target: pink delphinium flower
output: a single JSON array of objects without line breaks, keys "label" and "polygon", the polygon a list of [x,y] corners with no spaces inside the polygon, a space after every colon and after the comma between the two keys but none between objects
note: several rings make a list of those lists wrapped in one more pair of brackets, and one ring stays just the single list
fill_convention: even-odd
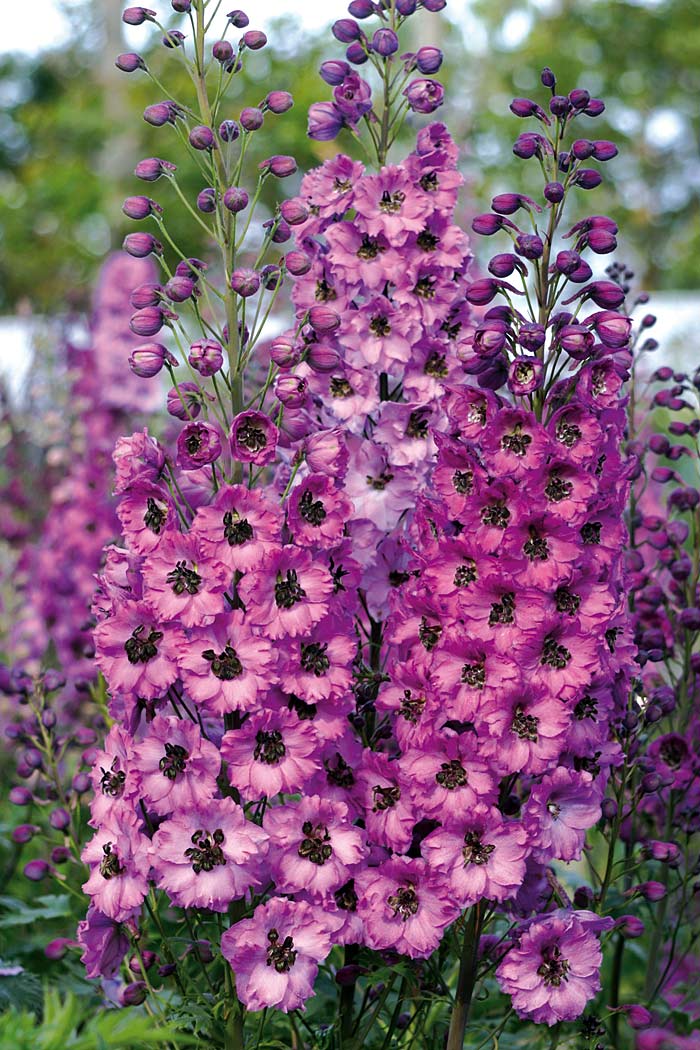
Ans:
[{"label": "pink delphinium flower", "polygon": [[144,602],[123,601],[116,609],[114,615],[100,623],[95,630],[96,662],[103,673],[111,690],[115,692],[134,692],[147,699],[161,696],[177,678],[177,654],[185,648],[185,637],[182,629],[173,624],[167,624]]},{"label": "pink delphinium flower", "polygon": [[82,859],[91,867],[90,876],[81,888],[91,897],[94,907],[111,919],[121,922],[128,918],[141,904],[148,891],[149,856],[149,840],[140,829],[140,824],[131,807],[126,802],[114,806],[102,820],[98,831],[83,850]]},{"label": "pink delphinium flower", "polygon": [[246,571],[257,566],[263,555],[271,551],[280,539],[282,516],[278,507],[262,493],[242,486],[226,486],[221,488],[211,504],[199,508],[192,526],[191,532],[198,537],[202,549],[205,554],[234,570]]},{"label": "pink delphinium flower", "polygon": [[201,626],[212,622],[225,606],[223,595],[230,582],[231,572],[226,566],[202,555],[196,536],[174,532],[163,537],[162,541],[146,558],[143,565],[144,589],[144,601],[166,620],[176,621],[187,627]]},{"label": "pink delphinium flower", "polygon": [[567,861],[579,858],[584,844],[586,830],[594,825],[600,817],[601,791],[589,773],[571,770],[558,765],[551,775],[543,777],[540,783],[534,786],[523,813],[523,821],[530,834],[532,844],[537,847],[535,854],[545,861],[552,857]]},{"label": "pink delphinium flower", "polygon": [[268,555],[263,561],[256,572],[247,574],[239,585],[240,594],[256,624],[265,629],[271,638],[298,637],[323,618],[328,608],[328,601],[333,589],[333,582],[328,572],[320,565],[315,563],[309,550],[290,545]]},{"label": "pink delphinium flower", "polygon": [[240,728],[226,733],[221,742],[221,756],[227,763],[230,783],[239,790],[246,801],[275,796],[280,792],[291,794],[301,791],[307,781],[319,768],[319,742],[316,732],[308,722],[301,722],[289,711],[267,711],[260,714],[251,715]]},{"label": "pink delphinium flower", "polygon": [[140,791],[148,809],[161,816],[180,810],[189,811],[197,804],[206,801],[216,795],[220,756],[216,746],[203,737],[198,726],[186,720],[173,717],[156,716],[148,725],[147,735],[134,747],[133,765],[140,778]]}]

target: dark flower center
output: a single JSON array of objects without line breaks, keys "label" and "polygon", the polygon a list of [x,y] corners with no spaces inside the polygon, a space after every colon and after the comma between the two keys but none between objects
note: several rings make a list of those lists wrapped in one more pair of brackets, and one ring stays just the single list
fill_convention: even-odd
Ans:
[{"label": "dark flower center", "polygon": [[336,176],[334,180],[334,187],[337,192],[341,193],[345,193],[349,191],[352,187],[352,182],[348,179],[341,179],[340,177]]},{"label": "dark flower center", "polygon": [[571,591],[565,587],[559,587],[555,593],[554,598],[557,611],[562,613],[566,613],[572,616],[576,614],[581,604],[581,596]]},{"label": "dark flower center", "polygon": [[335,398],[347,398],[353,395],[354,391],[350,384],[345,378],[339,377],[333,377],[330,381],[329,387],[331,395]]},{"label": "dark flower center", "polygon": [[251,452],[256,453],[263,450],[267,447],[267,437],[263,429],[253,423],[247,421],[237,428],[236,435],[237,440],[240,444]]},{"label": "dark flower center", "polygon": [[593,697],[586,695],[576,705],[574,709],[574,715],[576,719],[580,721],[587,718],[593,720],[597,719],[598,707],[597,700]]},{"label": "dark flower center", "polygon": [[392,895],[387,898],[387,902],[392,910],[395,917],[400,917],[403,922],[405,922],[419,911],[419,900],[413,885],[409,885],[398,888],[396,894]]},{"label": "dark flower center", "polygon": [[254,534],[253,529],[247,519],[240,518],[237,512],[233,511],[225,511],[223,518],[224,531],[223,534],[230,546],[239,546],[253,539]]},{"label": "dark flower center", "polygon": [[437,378],[445,378],[448,374],[448,369],[445,356],[440,354],[436,351],[432,351],[426,361],[424,368],[424,374]]},{"label": "dark flower center", "polygon": [[325,279],[317,280],[315,295],[316,301],[324,302],[333,301],[337,298],[337,294],[335,290]]},{"label": "dark flower center", "polygon": [[418,236],[416,240],[417,245],[422,251],[429,252],[435,251],[440,242],[439,236],[426,228]]},{"label": "dark flower center", "polygon": [[379,476],[373,476],[367,475],[366,479],[368,486],[378,491],[383,491],[386,487],[393,479],[394,475],[386,469]]},{"label": "dark flower center", "polygon": [[511,624],[514,622],[515,600],[515,596],[513,592],[507,592],[502,595],[500,602],[495,602],[492,604],[489,616],[489,625],[493,626],[501,624]]},{"label": "dark flower center", "polygon": [[622,628],[614,627],[605,631],[605,640],[610,652],[614,654],[616,647],[617,636],[622,632]]},{"label": "dark flower center", "polygon": [[385,251],[385,247],[381,245],[377,239],[365,234],[363,237],[362,242],[356,253],[357,257],[364,260],[371,260],[376,258],[380,252]]},{"label": "dark flower center", "polygon": [[425,192],[435,192],[439,187],[438,177],[436,171],[426,172],[419,180],[419,184]]},{"label": "dark flower center", "polygon": [[185,441],[185,446],[188,453],[193,456],[200,451],[202,444],[201,436],[198,432],[194,432],[189,434]]},{"label": "dark flower center", "polygon": [[334,892],[334,897],[337,907],[342,910],[353,912],[357,910],[358,897],[354,887],[354,880],[352,879]]},{"label": "dark flower center", "polygon": [[112,843],[108,842],[103,845],[103,857],[99,866],[99,870],[104,879],[108,880],[112,878],[123,874],[126,869],[120,863],[117,853],[113,851]]},{"label": "dark flower center", "polygon": [[467,586],[478,579],[478,575],[476,567],[476,562],[472,559],[468,557],[463,565],[458,566],[455,572],[453,580],[454,586],[461,588]]},{"label": "dark flower center", "polygon": [[435,775],[435,779],[438,784],[448,790],[453,791],[468,784],[468,779],[467,774],[464,768],[458,760],[450,760],[452,761],[442,763],[440,769]]},{"label": "dark flower center", "polygon": [[176,567],[167,575],[166,580],[171,586],[174,594],[179,596],[186,593],[192,596],[198,594],[200,586],[202,582],[202,578],[195,570],[187,568],[186,562],[183,560],[176,562]]},{"label": "dark flower center", "polygon": [[687,755],[687,749],[682,741],[674,738],[671,738],[664,741],[661,745],[659,751],[662,760],[672,769],[679,769]]},{"label": "dark flower center", "polygon": [[336,752],[334,765],[331,760],[327,759],[323,762],[328,781],[338,787],[349,788],[355,784],[355,777],[353,771],[340,754]]},{"label": "dark flower center", "polygon": [[280,731],[276,730],[271,731],[259,730],[256,734],[256,743],[253,754],[255,759],[269,765],[276,765],[286,756],[286,748]]},{"label": "dark flower center", "polygon": [[562,420],[558,422],[555,432],[556,440],[563,444],[568,448],[572,448],[582,438],[582,432],[579,426],[575,424],[570,424]]},{"label": "dark flower center", "polygon": [[530,538],[523,544],[523,552],[528,559],[532,562],[537,561],[547,561],[549,558],[549,549],[546,537],[539,536],[535,530],[530,528]]},{"label": "dark flower center", "polygon": [[435,289],[436,283],[436,278],[431,275],[426,275],[418,280],[413,289],[413,293],[417,296],[426,300],[430,300],[434,299],[436,293]]},{"label": "dark flower center", "polygon": [[550,800],[546,805],[546,809],[551,816],[553,820],[557,820],[561,812],[561,807],[554,801]]},{"label": "dark flower center", "polygon": [[566,647],[556,642],[556,640],[551,634],[545,637],[540,664],[544,666],[548,666],[560,670],[565,669],[571,658],[571,653]]},{"label": "dark flower center", "polygon": [[306,859],[320,867],[328,861],[334,852],[330,842],[330,836],[327,826],[321,824],[313,825],[309,820],[302,825],[303,839],[298,848],[298,853],[301,858]]},{"label": "dark flower center", "polygon": [[518,457],[522,457],[526,455],[529,446],[532,442],[532,436],[527,433],[522,433],[522,424],[517,424],[511,432],[503,435],[501,439],[501,448],[505,451],[511,452]]},{"label": "dark flower center", "polygon": [[290,694],[287,706],[289,711],[294,711],[299,720],[313,720],[317,713],[317,705],[308,703],[294,694]]},{"label": "dark flower center", "polygon": [[202,652],[202,658],[211,663],[211,673],[221,681],[230,681],[240,676],[243,672],[243,666],[237,654],[236,650],[227,644],[223,650],[217,655],[213,648]]},{"label": "dark flower center", "polygon": [[468,685],[473,688],[481,689],[485,686],[486,677],[484,660],[475,664],[464,664],[461,673],[461,682]]},{"label": "dark flower center", "polygon": [[532,715],[526,715],[521,706],[517,706],[514,713],[511,725],[511,731],[517,735],[520,739],[536,742],[538,738],[538,719]]},{"label": "dark flower center", "polygon": [[165,745],[165,755],[160,759],[159,768],[163,775],[167,778],[174,781],[185,770],[189,754],[185,748],[180,745],[176,745],[166,742]]},{"label": "dark flower center", "polygon": [[301,665],[304,671],[312,673],[317,677],[324,677],[330,666],[330,661],[327,655],[328,643],[311,643],[307,644],[301,643]]},{"label": "dark flower center", "polygon": [[167,511],[160,508],[156,501],[151,497],[147,497],[147,508],[143,519],[145,526],[157,535],[160,533],[167,519]]},{"label": "dark flower center", "polygon": [[288,569],[285,578],[279,574],[275,587],[275,601],[278,607],[286,609],[291,609],[296,604],[302,601],[306,596],[306,592],[298,581],[298,576],[296,570]]},{"label": "dark flower center", "polygon": [[547,498],[550,502],[558,503],[571,497],[573,490],[573,482],[564,479],[554,471],[550,476],[544,491]]},{"label": "dark flower center", "polygon": [[392,329],[387,317],[384,315],[376,315],[371,321],[369,325],[369,330],[377,337],[382,338],[387,336],[391,333]]},{"label": "dark flower center", "polygon": [[405,431],[406,436],[415,439],[425,439],[428,434],[428,420],[423,409],[419,409],[411,412]]},{"label": "dark flower center", "polygon": [[212,833],[200,829],[195,831],[191,838],[193,846],[185,850],[184,855],[189,859],[194,873],[198,874],[202,871],[208,872],[212,871],[214,867],[226,864],[226,859],[221,848],[225,838],[223,831],[219,828]]},{"label": "dark flower center", "polygon": [[158,655],[157,642],[161,640],[164,633],[160,631],[150,630],[148,637],[143,637],[144,625],[139,625],[132,633],[131,637],[125,642],[124,647],[128,660],[131,664],[146,663]]},{"label": "dark flower center", "polygon": [[399,711],[402,717],[411,724],[417,723],[426,705],[426,699],[421,696],[415,696],[410,689],[406,688],[404,691]]},{"label": "dark flower center", "polygon": [[279,940],[279,934],[277,930],[273,928],[268,933],[268,939],[269,945],[266,955],[266,962],[268,966],[273,966],[277,973],[285,973],[289,972],[295,963],[298,953],[294,948],[294,943],[291,936],[287,936],[281,944]]},{"label": "dark flower center", "polygon": [[434,625],[430,625],[427,621],[425,617],[422,617],[418,632],[420,641],[427,651],[431,651],[437,644],[440,638],[442,631],[442,626],[438,624]]},{"label": "dark flower center", "polygon": [[372,812],[381,812],[391,808],[398,802],[401,796],[401,791],[399,786],[392,785],[388,786],[375,785],[372,789],[372,795],[373,803]]},{"label": "dark flower center", "polygon": [[396,588],[400,586],[409,580],[411,575],[410,573],[401,571],[394,569],[389,572],[387,579],[391,587]]},{"label": "dark flower center", "polygon": [[385,189],[379,202],[379,209],[383,212],[389,214],[395,214],[399,213],[405,199],[405,193],[401,191],[395,191],[392,193]]},{"label": "dark flower center", "polygon": [[483,524],[504,530],[507,526],[511,516],[509,510],[503,501],[497,501],[481,508],[480,516]]},{"label": "dark flower center", "polygon": [[126,772],[118,769],[119,759],[115,757],[108,771],[101,767],[102,776],[100,782],[101,789],[104,794],[114,798],[120,797],[123,791],[126,778]]},{"label": "dark flower center", "polygon": [[327,513],[321,500],[314,500],[313,494],[310,489],[306,489],[302,494],[299,504],[299,512],[301,517],[311,525],[316,527],[320,526],[327,516]]},{"label": "dark flower center", "polygon": [[453,486],[456,492],[462,495],[469,495],[473,490],[473,471],[467,470],[456,470],[453,475],[452,480]]},{"label": "dark flower center", "polygon": [[559,987],[563,981],[568,981],[568,972],[570,968],[569,962],[562,956],[560,948],[555,945],[542,950],[542,963],[538,968],[537,972],[544,980],[545,985]]},{"label": "dark flower center", "polygon": [[591,545],[599,545],[601,541],[601,535],[602,523],[598,522],[590,522],[583,525],[580,532],[584,544]]},{"label": "dark flower center", "polygon": [[462,850],[464,865],[473,864],[480,866],[487,864],[491,855],[495,850],[495,845],[482,843],[480,835],[474,831],[467,831],[464,837],[464,846]]}]

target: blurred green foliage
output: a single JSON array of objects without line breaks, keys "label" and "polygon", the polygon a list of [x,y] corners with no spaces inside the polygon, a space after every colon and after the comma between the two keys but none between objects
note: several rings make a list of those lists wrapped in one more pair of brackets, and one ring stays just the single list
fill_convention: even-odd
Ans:
[{"label": "blurred green foliage", "polygon": [[[468,182],[464,205],[469,215],[487,209],[491,195],[511,187],[527,192],[538,172],[511,156],[512,141],[526,126],[507,111],[512,95],[546,95],[538,80],[543,65],[553,66],[563,91],[582,85],[608,102],[603,119],[581,121],[581,135],[616,140],[621,155],[605,168],[606,184],[590,198],[581,191],[580,208],[613,214],[622,227],[621,254],[634,265],[643,284],[654,289],[694,289],[700,282],[700,0],[463,0],[451,0],[444,19],[424,14],[415,20],[412,47],[428,39],[441,45],[448,56],[443,71],[450,102],[438,116],[447,120],[464,149],[463,160]],[[70,303],[83,307],[99,260],[135,226],[122,217],[120,203],[124,195],[149,191],[167,210],[175,195],[163,181],[146,188],[131,175],[136,160],[151,155],[181,159],[183,151],[170,128],[152,129],[141,118],[143,107],[161,97],[144,74],[124,75],[112,70],[113,52],[127,47],[100,31],[99,11],[121,6],[114,0],[72,6],[75,29],[70,45],[39,57],[7,56],[0,60],[0,312],[12,311],[27,299],[35,310],[51,312]],[[256,104],[271,87],[293,90],[296,107],[282,117],[267,116],[265,130],[253,138],[256,161],[273,152],[294,154],[302,171],[339,149],[357,152],[349,135],[334,143],[312,143],[305,137],[308,104],[331,93],[316,74],[322,57],[342,57],[342,47],[326,33],[310,35],[291,14],[273,27],[270,47],[251,55],[232,92],[228,116],[235,117],[244,105]],[[144,25],[141,38],[154,46],[147,60],[173,96],[188,94],[177,56],[159,45],[157,30]],[[166,214],[174,238],[189,255],[203,249],[193,238],[193,222],[180,207]],[[181,181],[192,201],[203,184],[194,166],[180,165]],[[267,191],[294,192],[294,179]],[[328,13],[341,18],[346,10],[340,0]]]}]

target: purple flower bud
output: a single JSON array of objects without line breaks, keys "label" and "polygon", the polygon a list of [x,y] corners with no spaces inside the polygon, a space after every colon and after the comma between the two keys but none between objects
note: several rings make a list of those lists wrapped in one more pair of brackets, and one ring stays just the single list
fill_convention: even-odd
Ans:
[{"label": "purple flower bud", "polygon": [[564,305],[578,297],[590,299],[602,309],[614,310],[620,307],[624,301],[625,294],[621,287],[614,282],[604,281],[597,281],[585,287],[571,299],[564,301]]},{"label": "purple flower bud", "polygon": [[530,394],[541,387],[544,379],[544,369],[543,362],[536,357],[518,356],[511,361],[508,371],[508,389],[516,396],[524,396]]},{"label": "purple flower bud", "polygon": [[369,55],[365,43],[361,41],[356,41],[349,45],[346,51],[346,57],[349,63],[356,65],[362,65],[368,61]]},{"label": "purple flower bud", "polygon": [[36,748],[28,748],[24,755],[24,762],[32,769],[41,769],[43,760],[41,752]]},{"label": "purple flower bud", "polygon": [[543,242],[539,236],[532,234],[520,234],[516,239],[514,243],[515,252],[519,255],[529,260],[534,260],[542,257],[544,250],[544,246]]},{"label": "purple flower bud", "polygon": [[147,283],[139,286],[131,293],[130,300],[131,305],[137,310],[150,306],[156,306],[161,302],[162,296],[162,289],[160,285],[153,283]]},{"label": "purple flower bud", "polygon": [[11,788],[8,796],[9,800],[13,805],[20,806],[27,806],[31,804],[32,800],[32,793],[26,788],[22,786],[16,786]]},{"label": "purple flower bud", "polygon": [[148,307],[134,313],[131,318],[129,324],[130,329],[138,336],[151,336],[157,334],[163,326],[164,322],[164,313],[162,309],[158,307]]},{"label": "purple flower bud", "polygon": [[584,89],[575,89],[569,93],[569,99],[573,107],[578,110],[585,109],[590,100],[590,93]]},{"label": "purple flower bud", "polygon": [[361,38],[362,31],[359,25],[352,19],[339,19],[332,25],[331,30],[334,37],[341,43],[348,44]]},{"label": "purple flower bud", "polygon": [[212,54],[214,59],[223,65],[225,65],[233,59],[234,51],[232,44],[226,40],[220,40],[215,42],[212,48]]},{"label": "purple flower bud", "polygon": [[415,56],[415,64],[420,73],[427,75],[432,75],[438,72],[443,62],[443,53],[439,48],[427,46],[419,48]]},{"label": "purple flower bud", "polygon": [[82,772],[74,775],[72,782],[72,789],[79,795],[86,793],[91,787],[91,781],[89,775],[86,773]]},{"label": "purple flower bud", "polygon": [[152,951],[146,950],[142,950],[140,956],[132,956],[129,960],[129,967],[133,973],[141,973],[149,971],[157,961],[157,955]]},{"label": "purple flower bud", "polygon": [[318,102],[311,105],[308,112],[308,126],[307,133],[309,138],[316,141],[330,141],[336,138],[345,123],[344,117],[334,102]]},{"label": "purple flower bud", "polygon": [[522,205],[522,198],[520,194],[514,193],[506,193],[495,196],[492,200],[491,205],[494,212],[505,215],[514,214]]},{"label": "purple flower bud", "polygon": [[535,353],[545,344],[545,331],[543,326],[537,323],[522,322],[520,328],[518,335],[518,344],[531,353]]},{"label": "purple flower bud", "polygon": [[597,140],[593,142],[593,158],[600,162],[605,162],[617,156],[618,152],[617,146],[612,142],[605,140]]},{"label": "purple flower bud", "polygon": [[636,1029],[644,1029],[651,1026],[653,1018],[651,1012],[644,1006],[637,1004],[632,1004],[622,1008],[626,1015],[627,1020],[631,1028]]},{"label": "purple flower bud", "polygon": [[[418,0],[396,0],[396,9],[399,14],[404,17],[408,17],[416,12],[418,5]],[[431,8],[425,4],[423,4],[426,10],[431,10]],[[442,8],[435,8],[435,10],[439,10]],[[442,6],[444,7],[444,2]]]},{"label": "purple flower bud", "polygon": [[485,305],[493,300],[493,299],[503,285],[501,281],[486,278],[475,281],[470,285],[465,294],[466,300],[474,305]]},{"label": "purple flower bud", "polygon": [[246,28],[249,24],[249,19],[246,13],[239,9],[235,9],[227,14],[228,21],[236,28]]},{"label": "purple flower bud", "polygon": [[528,159],[536,155],[542,156],[546,153],[551,153],[551,147],[545,137],[536,133],[526,132],[519,135],[513,147],[513,153],[521,159]]},{"label": "purple flower bud", "polygon": [[299,225],[307,221],[309,217],[309,210],[305,203],[299,198],[292,198],[281,202],[280,207],[280,213],[285,221],[291,226]]},{"label": "purple flower bud", "polygon": [[571,151],[577,160],[585,160],[594,155],[595,149],[594,143],[592,141],[584,139],[579,139],[574,141],[571,147]]},{"label": "purple flower bud", "polygon": [[516,256],[510,253],[504,253],[493,256],[488,265],[489,272],[498,278],[503,278],[511,275],[516,268],[520,269],[523,265]]},{"label": "purple flower bud", "polygon": [[616,817],[618,810],[617,802],[611,798],[604,798],[601,804],[601,812],[605,820],[611,821]]},{"label": "purple flower bud", "polygon": [[223,199],[224,206],[230,211],[235,214],[243,210],[247,207],[249,200],[248,194],[245,189],[238,187],[231,187],[225,191]]},{"label": "purple flower bud", "polygon": [[137,6],[126,8],[122,15],[122,19],[124,23],[135,26],[143,24],[147,20],[152,21],[156,16],[156,12],[151,9]]},{"label": "purple flower bud", "polygon": [[171,0],[171,5],[174,10],[179,13],[190,13],[191,10],[192,0]]},{"label": "purple flower bud", "polygon": [[280,402],[291,409],[303,407],[308,398],[308,384],[304,378],[296,375],[282,375],[277,378],[275,385],[275,394]]},{"label": "purple flower bud", "polygon": [[131,371],[141,378],[151,378],[158,374],[166,361],[172,366],[177,366],[177,359],[162,344],[154,343],[148,343],[134,349],[128,358]]},{"label": "purple flower bud", "polygon": [[34,882],[38,882],[47,877],[50,872],[50,865],[44,860],[38,858],[27,863],[23,869],[23,873],[25,877]]},{"label": "purple flower bud", "polygon": [[162,213],[162,208],[153,200],[145,196],[134,196],[126,199],[122,206],[123,212],[130,218],[137,220],[143,219],[155,213]]},{"label": "purple flower bud", "polygon": [[299,355],[292,340],[285,336],[280,336],[272,340],[269,347],[269,352],[271,360],[280,368],[285,369],[294,367],[299,362]]},{"label": "purple flower bud", "polygon": [[204,125],[199,125],[192,128],[189,135],[189,143],[194,149],[202,151],[216,148],[216,141],[212,129]]},{"label": "purple flower bud", "polygon": [[12,841],[19,845],[23,845],[31,841],[35,834],[37,834],[41,829],[39,826],[31,824],[21,824],[14,828],[11,835]]},{"label": "purple flower bud", "polygon": [[49,819],[50,826],[56,830],[62,831],[66,829],[70,826],[70,815],[65,808],[59,807],[51,812]]},{"label": "purple flower bud", "polygon": [[264,124],[264,115],[262,110],[256,107],[246,107],[241,111],[240,118],[240,123],[244,130],[251,132],[259,129]]},{"label": "purple flower bud", "polygon": [[549,104],[550,112],[557,117],[562,117],[567,115],[571,108],[570,100],[565,96],[555,95],[551,99]]},{"label": "purple flower bud", "polygon": [[44,949],[44,953],[47,958],[52,961],[57,961],[63,958],[66,954],[68,947],[74,946],[78,943],[68,938],[56,938],[48,943]]},{"label": "purple flower bud", "polygon": [[164,290],[165,295],[172,301],[179,303],[187,301],[193,295],[196,285],[192,276],[174,275],[166,284]]},{"label": "purple flower bud", "polygon": [[169,30],[162,38],[162,43],[166,48],[173,49],[177,48],[183,45],[185,40],[185,35],[177,30]]},{"label": "purple flower bud", "polygon": [[202,406],[202,392],[197,384],[189,381],[179,383],[179,387],[173,387],[168,391],[166,404],[167,410],[170,415],[183,421],[195,419],[200,415]]},{"label": "purple flower bud", "polygon": [[603,101],[599,99],[591,99],[584,111],[587,116],[594,117],[600,116],[605,111],[605,105]]},{"label": "purple flower bud", "polygon": [[527,118],[533,116],[547,124],[551,123],[546,115],[540,106],[532,100],[525,98],[514,98],[509,107],[511,111],[517,116],[521,118]]},{"label": "purple flower bud", "polygon": [[631,892],[636,892],[642,895],[643,897],[651,902],[657,902],[661,900],[666,896],[667,890],[663,883],[656,881],[649,881],[632,888]]},{"label": "purple flower bud", "polygon": [[632,325],[631,319],[625,315],[610,311],[603,311],[587,318],[587,323],[592,323],[599,338],[604,345],[613,348],[621,348],[629,343]]},{"label": "purple flower bud", "polygon": [[258,50],[264,48],[267,43],[267,37],[264,32],[257,30],[249,30],[243,35],[241,43],[251,50]]},{"label": "purple flower bud", "polygon": [[169,124],[174,125],[179,111],[168,101],[153,104],[146,107],[143,114],[144,120],[152,126],[159,127]]},{"label": "purple flower bud", "polygon": [[316,333],[327,334],[335,331],[340,327],[341,321],[339,314],[327,305],[315,305],[310,308],[308,317],[309,323]]},{"label": "purple flower bud", "polygon": [[598,171],[594,169],[581,169],[572,177],[575,184],[586,190],[590,190],[599,186],[602,181],[602,177]]},{"label": "purple flower bud", "polygon": [[687,630],[692,632],[696,632],[700,630],[700,609],[696,608],[688,608],[681,611],[678,618],[681,626]]},{"label": "purple flower bud", "polygon": [[472,228],[476,233],[486,236],[490,236],[498,232],[506,226],[513,229],[518,229],[513,223],[499,215],[491,213],[485,213],[474,218],[472,222]]},{"label": "purple flower bud", "polygon": [[396,53],[399,47],[399,40],[397,35],[392,29],[386,28],[377,29],[372,37],[371,48],[374,52],[382,57],[388,57]]},{"label": "purple flower bud", "polygon": [[263,107],[276,114],[281,114],[291,109],[294,103],[293,97],[289,92],[281,90],[276,90],[268,93],[265,100]]},{"label": "purple flower bud", "polygon": [[444,103],[444,87],[439,82],[421,78],[412,81],[402,93],[406,97],[410,109],[414,112],[425,114],[432,113]]},{"label": "purple flower bud", "polygon": [[198,272],[205,272],[208,268],[207,264],[201,260],[194,258],[180,261],[176,267],[175,274],[178,276],[190,276],[194,281],[198,280]]},{"label": "purple flower bud", "polygon": [[144,181],[155,181],[162,176],[169,175],[177,170],[176,165],[158,158],[148,158],[139,162],[136,167],[134,172],[136,176]]},{"label": "purple flower bud", "polygon": [[645,930],[645,926],[641,919],[633,915],[624,915],[615,921],[615,927],[623,937],[632,938],[637,938],[642,936]]},{"label": "purple flower bud", "polygon": [[556,86],[556,78],[550,67],[544,67],[541,73],[541,81],[544,87],[552,89]]},{"label": "purple flower bud", "polygon": [[586,237],[587,245],[595,254],[607,254],[615,250],[617,246],[617,240],[613,234],[603,229],[593,229]]},{"label": "purple flower bud", "polygon": [[336,86],[342,83],[345,78],[351,74],[351,67],[347,62],[336,60],[329,60],[322,63],[319,71],[322,78],[326,83],[332,86]]},{"label": "purple flower bud", "polygon": [[227,142],[227,143],[235,141],[240,136],[240,127],[237,121],[231,120],[224,120],[219,127],[219,136],[223,142]]},{"label": "purple flower bud", "polygon": [[260,286],[260,277],[257,271],[249,268],[238,268],[232,273],[230,284],[232,290],[242,297],[246,298],[256,294]]},{"label": "purple flower bud", "polygon": [[208,377],[213,375],[221,369],[223,364],[223,350],[219,343],[211,339],[197,341],[192,344],[188,355],[188,360],[191,366],[203,376]]},{"label": "purple flower bud", "polygon": [[284,178],[294,174],[297,170],[297,164],[293,156],[276,155],[261,162],[258,166],[259,170],[263,172],[268,172],[278,178]]},{"label": "purple flower bud", "polygon": [[318,373],[325,374],[331,373],[338,367],[339,361],[339,355],[337,350],[333,347],[324,343],[312,343],[309,347],[305,357],[306,362],[312,370]]},{"label": "purple flower bud", "polygon": [[141,56],[136,53],[122,53],[117,58],[115,62],[116,67],[120,70],[127,73],[131,73],[137,70],[146,70],[147,66]]},{"label": "purple flower bud", "polygon": [[119,996],[120,1004],[125,1007],[130,1006],[137,1006],[141,1004],[146,1000],[148,993],[148,988],[146,983],[142,981],[136,981],[125,986],[122,990]]},{"label": "purple flower bud", "polygon": [[187,423],[179,435],[177,441],[177,464],[184,470],[196,470],[217,460],[221,454],[222,446],[219,431],[211,424],[196,421]]},{"label": "purple flower bud", "polygon": [[216,192],[212,187],[208,187],[199,192],[196,202],[198,210],[206,214],[215,212],[216,208]]},{"label": "purple flower bud", "polygon": [[134,233],[126,236],[122,246],[125,251],[130,255],[137,258],[144,258],[151,254],[162,255],[163,247],[161,243],[149,233]]},{"label": "purple flower bud", "polygon": [[556,181],[547,183],[544,188],[544,196],[547,201],[554,204],[559,203],[564,197],[565,193],[565,189],[562,183]]}]

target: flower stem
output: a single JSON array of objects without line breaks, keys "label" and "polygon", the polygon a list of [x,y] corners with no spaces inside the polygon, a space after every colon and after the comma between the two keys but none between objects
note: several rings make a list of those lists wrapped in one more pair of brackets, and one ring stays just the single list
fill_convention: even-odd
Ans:
[{"label": "flower stem", "polygon": [[477,902],[472,908],[467,921],[461,958],[456,996],[451,1018],[446,1050],[462,1050],[477,973],[477,954],[481,925],[480,906]]}]

